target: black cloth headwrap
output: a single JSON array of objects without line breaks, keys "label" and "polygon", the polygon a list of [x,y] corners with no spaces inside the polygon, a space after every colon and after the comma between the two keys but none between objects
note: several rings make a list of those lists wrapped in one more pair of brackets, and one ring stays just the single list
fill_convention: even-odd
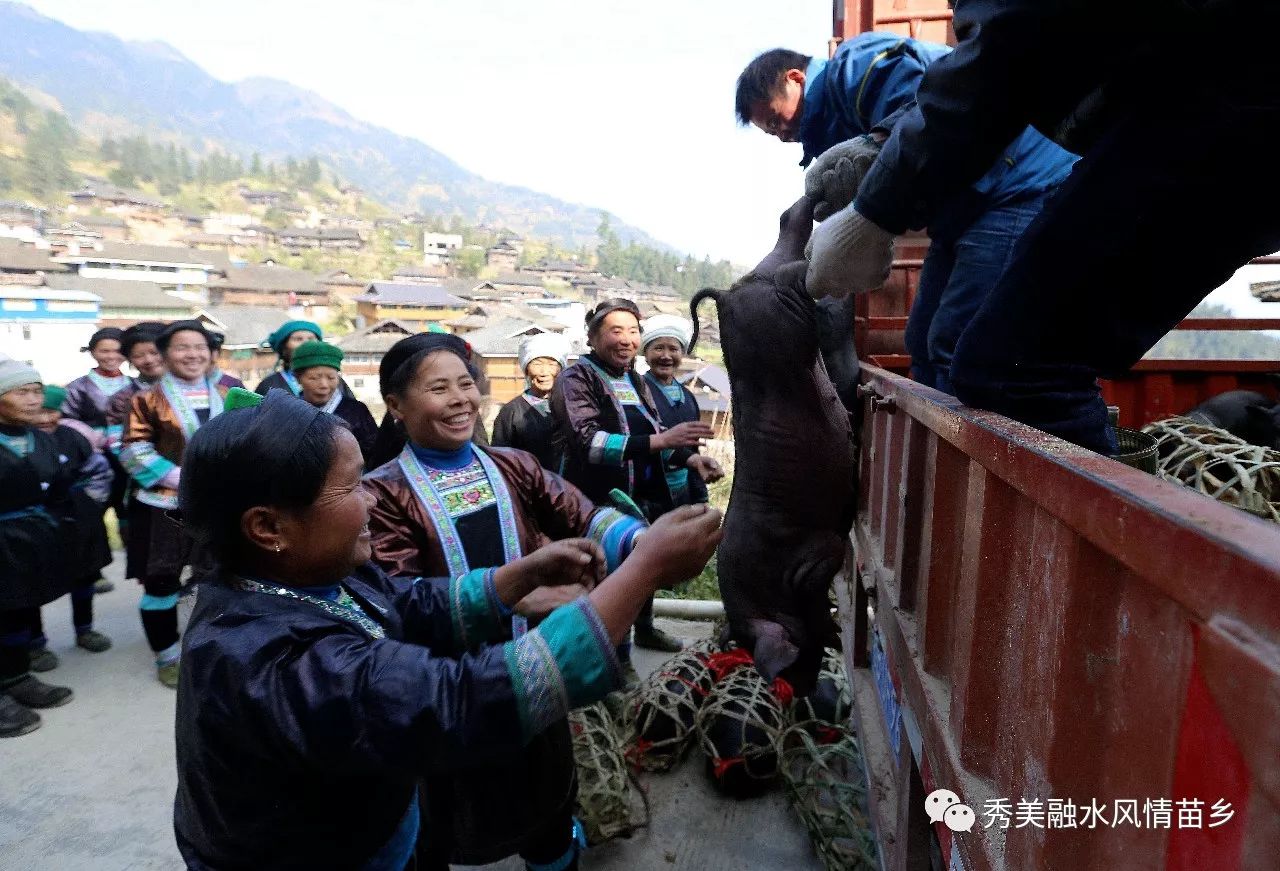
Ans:
[{"label": "black cloth headwrap", "polygon": [[154,343],[167,325],[157,321],[143,321],[132,325],[123,331],[121,341],[121,352],[127,357],[137,344],[149,342]]},{"label": "black cloth headwrap", "polygon": [[80,350],[85,352],[89,352],[93,350],[100,341],[112,339],[118,341],[122,341],[123,333],[122,329],[115,327],[106,327],[98,330],[92,334],[87,345]]},{"label": "black cloth headwrap", "polygon": [[217,342],[214,334],[205,327],[199,320],[183,320],[170,323],[156,338],[156,344],[161,353],[165,353],[174,335],[181,331],[195,331],[204,336],[212,352]]},{"label": "black cloth headwrap", "polygon": [[398,341],[384,356],[379,366],[380,392],[384,397],[392,392],[394,377],[402,368],[411,363],[416,365],[429,353],[439,350],[444,350],[456,354],[470,368],[470,345],[456,335],[439,333],[419,333]]},{"label": "black cloth headwrap", "polygon": [[638,305],[634,301],[624,298],[613,298],[600,303],[596,308],[590,311],[587,317],[586,324],[588,335],[594,333],[609,314],[618,311],[625,311],[634,315],[639,322],[642,318]]}]

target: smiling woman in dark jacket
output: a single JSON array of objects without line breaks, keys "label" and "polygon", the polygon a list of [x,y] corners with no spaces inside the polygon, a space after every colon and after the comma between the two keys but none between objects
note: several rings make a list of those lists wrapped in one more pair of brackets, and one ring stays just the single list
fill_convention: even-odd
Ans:
[{"label": "smiling woman in dark jacket", "polygon": [[[202,588],[187,631],[176,715],[178,784],[175,811],[176,842],[190,869],[406,868],[413,861],[419,820],[416,784],[427,773],[459,772],[512,755],[571,708],[597,700],[617,685],[620,673],[611,649],[655,585],[695,572],[716,545],[718,514],[692,508],[651,529],[626,564],[585,596],[560,608],[518,640],[496,643],[512,605],[535,588],[596,579],[605,564],[597,546],[581,540],[556,543],[510,564],[443,579],[390,578],[370,563],[369,496],[361,485],[362,459],[355,440],[336,418],[278,391],[264,401],[238,389],[229,398],[228,411],[195,434],[186,454],[180,499],[186,527],[215,554],[221,568]],[[576,868],[576,851],[558,866]]]}]

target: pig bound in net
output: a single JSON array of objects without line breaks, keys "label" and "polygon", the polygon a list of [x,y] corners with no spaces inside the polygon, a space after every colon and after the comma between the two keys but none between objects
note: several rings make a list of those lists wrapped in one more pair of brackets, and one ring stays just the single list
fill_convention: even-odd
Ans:
[{"label": "pig bound in net", "polygon": [[852,712],[852,695],[842,655],[833,648],[827,648],[814,692],[807,696],[795,698],[791,710],[792,721],[803,726],[821,742],[833,742],[841,739]]},{"label": "pig bound in net", "polygon": [[782,773],[790,803],[809,833],[811,841],[827,871],[871,871],[880,867],[874,838],[866,815],[867,799],[859,748],[850,731],[842,730],[838,741],[822,743],[801,723],[783,732],[779,741]]},{"label": "pig bound in net", "polygon": [[1184,417],[1174,417],[1148,424],[1143,431],[1156,438],[1160,476],[1196,490],[1215,499],[1237,507],[1273,522],[1280,522],[1280,451],[1251,444],[1222,429]]},{"label": "pig bound in net", "polygon": [[621,835],[626,835],[645,824],[646,808],[637,808],[637,797],[624,756],[621,740],[612,716],[602,701],[570,712],[568,716],[578,780],[577,813],[590,844],[594,845]]},{"label": "pig bound in net", "polygon": [[707,757],[707,771],[713,782],[722,792],[735,797],[748,797],[766,792],[776,779],[778,766],[776,741],[787,724],[785,712],[791,701],[790,687],[782,680],[775,681],[772,687],[763,680],[745,651],[732,651],[746,660],[718,680],[698,714],[696,727],[700,745]]},{"label": "pig bound in net", "polygon": [[635,768],[651,771],[667,771],[677,763],[691,744],[697,715],[713,685],[713,674],[708,662],[714,646],[706,641],[676,654],[650,675],[633,698],[629,716],[627,758]]}]

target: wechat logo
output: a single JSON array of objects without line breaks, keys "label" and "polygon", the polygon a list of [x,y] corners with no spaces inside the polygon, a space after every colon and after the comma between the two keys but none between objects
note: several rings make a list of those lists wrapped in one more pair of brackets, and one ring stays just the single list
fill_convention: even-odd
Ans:
[{"label": "wechat logo", "polygon": [[953,832],[969,832],[976,823],[976,815],[968,805],[962,804],[959,797],[955,792],[945,789],[936,789],[925,800],[927,814],[931,823],[942,823]]}]

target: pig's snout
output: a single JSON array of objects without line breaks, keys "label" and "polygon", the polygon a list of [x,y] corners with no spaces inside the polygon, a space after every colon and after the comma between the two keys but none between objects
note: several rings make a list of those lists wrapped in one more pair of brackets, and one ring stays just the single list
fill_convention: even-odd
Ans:
[{"label": "pig's snout", "polygon": [[803,196],[781,215],[779,236],[774,252],[782,255],[782,262],[803,259],[805,247],[812,233],[815,203],[808,198]]}]

